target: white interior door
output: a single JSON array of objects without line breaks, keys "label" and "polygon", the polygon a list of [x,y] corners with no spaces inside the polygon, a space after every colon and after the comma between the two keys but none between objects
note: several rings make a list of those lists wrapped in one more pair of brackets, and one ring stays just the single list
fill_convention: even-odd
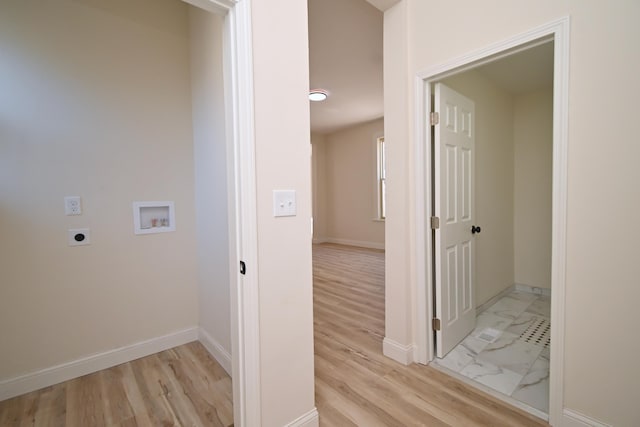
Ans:
[{"label": "white interior door", "polygon": [[436,356],[442,358],[474,329],[476,317],[474,294],[475,247],[472,229],[475,219],[474,196],[474,157],[475,153],[474,102],[438,82],[435,86],[435,110],[440,120],[435,124],[434,145],[434,174],[435,214],[439,219],[440,226],[435,232],[435,279],[436,315],[441,327],[436,332]]}]

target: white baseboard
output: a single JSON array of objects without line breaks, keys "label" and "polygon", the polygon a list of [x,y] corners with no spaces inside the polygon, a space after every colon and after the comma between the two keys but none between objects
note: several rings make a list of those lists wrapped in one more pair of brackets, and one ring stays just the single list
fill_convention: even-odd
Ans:
[{"label": "white baseboard", "polygon": [[515,290],[517,291],[524,292],[537,295],[551,296],[551,288],[545,288],[535,287],[527,285],[517,283],[505,289],[487,301],[483,303],[476,307],[476,313],[479,314],[483,312],[497,301],[511,292]]},{"label": "white baseboard", "polygon": [[319,427],[319,415],[315,406],[312,410],[301,416],[295,420],[287,424],[286,423],[286,427]]},{"label": "white baseboard", "polygon": [[563,411],[562,427],[611,427],[611,425],[604,423],[575,411],[565,408]]},{"label": "white baseboard", "polygon": [[323,237],[321,238],[313,238],[312,241],[313,244],[317,244],[326,243],[327,241],[327,239]]},{"label": "white baseboard", "polygon": [[230,377],[232,373],[232,362],[230,353],[221,345],[214,339],[213,339],[201,326],[198,331],[198,339],[219,364],[222,366]]},{"label": "white baseboard", "polygon": [[483,312],[490,307],[499,300],[508,294],[512,292],[515,288],[515,286],[510,286],[499,293],[485,302],[476,307],[476,314],[479,314]]},{"label": "white baseboard", "polygon": [[534,294],[538,295],[542,295],[550,297],[551,295],[551,288],[543,288],[531,286],[523,284],[518,284],[517,282],[514,286],[517,291],[520,291]]},{"label": "white baseboard", "polygon": [[392,340],[385,337],[383,340],[383,353],[385,356],[405,365],[409,365],[415,361],[414,355],[415,353],[415,344],[404,345],[396,342]]},{"label": "white baseboard", "polygon": [[344,245],[376,249],[385,249],[385,244],[383,243],[365,241],[361,241],[345,239],[335,238],[329,237],[324,239],[324,242]]},{"label": "white baseboard", "polygon": [[166,335],[86,357],[10,379],[0,381],[0,401],[85,375],[105,369],[178,346],[194,341],[198,339],[198,329],[193,327]]}]

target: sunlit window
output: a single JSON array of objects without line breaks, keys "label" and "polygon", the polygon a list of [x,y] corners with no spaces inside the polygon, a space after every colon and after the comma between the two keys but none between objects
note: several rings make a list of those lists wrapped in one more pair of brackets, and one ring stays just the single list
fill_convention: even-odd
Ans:
[{"label": "sunlit window", "polygon": [[377,151],[378,155],[377,157],[378,163],[377,161],[378,193],[378,214],[379,218],[384,219],[386,216],[386,163],[385,144],[384,137],[377,138]]}]

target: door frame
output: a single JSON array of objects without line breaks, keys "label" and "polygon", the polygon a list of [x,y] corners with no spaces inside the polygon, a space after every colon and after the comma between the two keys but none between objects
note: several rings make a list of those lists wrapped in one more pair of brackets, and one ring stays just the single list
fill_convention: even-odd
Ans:
[{"label": "door frame", "polygon": [[434,316],[433,269],[433,240],[430,225],[432,190],[432,158],[431,151],[432,137],[428,118],[432,93],[431,84],[444,78],[510,55],[548,41],[554,40],[553,127],[552,209],[551,335],[550,360],[550,384],[549,421],[551,425],[560,423],[563,415],[564,363],[566,248],[568,116],[569,74],[569,47],[570,25],[569,17],[563,17],[526,32],[453,59],[418,73],[415,78],[416,115],[415,119],[416,133],[414,149],[416,187],[415,192],[416,247],[415,252],[416,265],[415,310],[417,316],[415,336],[416,349],[414,359],[418,363],[427,364],[433,360],[435,340],[431,328],[431,320]]},{"label": "door frame", "polygon": [[[224,16],[223,43],[223,65],[225,98],[227,167],[228,190],[230,295],[230,311],[232,375],[234,418],[234,426],[261,426],[260,345],[259,325],[258,262],[255,163],[255,150],[251,10],[250,0],[181,0],[203,10]],[[238,274],[240,260],[251,266],[245,275]]]}]

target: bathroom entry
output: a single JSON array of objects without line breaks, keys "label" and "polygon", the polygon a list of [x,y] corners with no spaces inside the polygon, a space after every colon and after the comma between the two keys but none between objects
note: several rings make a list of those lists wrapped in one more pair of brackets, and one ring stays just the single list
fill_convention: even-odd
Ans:
[{"label": "bathroom entry", "polygon": [[[447,268],[452,272],[451,283],[458,281],[468,285],[441,292],[440,300],[436,295],[436,303],[447,305],[436,312],[442,313],[451,308],[452,313],[446,320],[454,319],[468,309],[467,297],[472,294],[473,304],[481,310],[494,297],[514,285],[550,290],[551,274],[551,231],[553,52],[553,43],[549,42],[488,64],[450,76],[433,85],[439,118],[434,126],[433,193],[434,214],[440,221],[439,227],[433,227],[436,245],[446,231],[445,224],[452,224],[457,217],[468,222],[461,222],[461,232],[468,237],[468,249],[448,249],[441,246],[433,252],[444,263],[446,254],[451,262]],[[461,135],[470,140],[468,148],[454,147],[448,134]],[[437,93],[443,87],[455,95],[442,96],[439,101]],[[446,99],[447,96],[467,99],[468,106],[458,105],[461,101]],[[465,271],[455,263],[456,258],[468,264]],[[444,268],[436,264],[434,271]],[[469,250],[469,257],[462,253]],[[445,270],[444,279],[449,281]],[[441,327],[445,320],[440,318]]]},{"label": "bathroom entry", "polygon": [[487,64],[447,77],[431,85],[434,95],[433,136],[433,210],[434,274],[436,363],[463,376],[477,381],[507,396],[511,396],[544,413],[548,412],[551,257],[553,115],[553,42],[547,42]]}]

